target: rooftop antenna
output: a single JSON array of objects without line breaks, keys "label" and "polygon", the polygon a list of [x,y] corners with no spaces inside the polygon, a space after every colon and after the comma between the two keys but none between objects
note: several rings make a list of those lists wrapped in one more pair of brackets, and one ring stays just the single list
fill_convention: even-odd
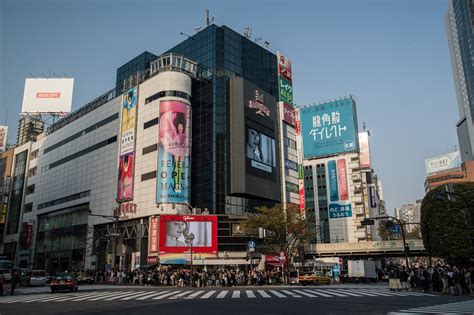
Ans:
[{"label": "rooftop antenna", "polygon": [[367,123],[363,122],[363,130],[365,133],[366,129],[366,124]]},{"label": "rooftop antenna", "polygon": [[193,36],[187,34],[183,32],[180,32],[180,35],[186,36],[188,39],[194,40],[195,39],[191,37]]},{"label": "rooftop antenna", "polygon": [[248,27],[245,27],[247,28],[243,28],[245,29],[244,36],[249,39],[251,38],[252,34],[252,28]]},{"label": "rooftop antenna", "polygon": [[265,40],[264,44],[266,48],[268,48],[270,44],[270,42],[266,41]]},{"label": "rooftop antenna", "polygon": [[210,10],[206,9],[206,13],[205,20],[206,26],[210,26],[209,25],[214,22],[214,18],[213,16],[210,20],[209,15],[209,11]]}]

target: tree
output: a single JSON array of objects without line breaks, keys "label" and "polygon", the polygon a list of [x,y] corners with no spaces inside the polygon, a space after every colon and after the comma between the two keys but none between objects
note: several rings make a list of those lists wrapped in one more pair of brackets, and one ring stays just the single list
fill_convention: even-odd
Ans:
[{"label": "tree", "polygon": [[305,218],[304,211],[299,209],[297,205],[288,204],[286,212],[282,204],[275,204],[272,208],[262,207],[256,208],[259,215],[252,217],[248,217],[244,222],[245,229],[255,231],[261,228],[266,229],[266,237],[264,237],[264,241],[268,248],[272,248],[275,253],[283,252],[287,258],[286,262],[288,265],[290,257],[299,252],[306,241],[314,237],[315,233],[315,225]]},{"label": "tree", "polygon": [[393,234],[390,228],[391,228],[392,225],[394,225],[393,221],[389,220],[381,220],[378,226],[378,233],[382,240],[389,240],[393,238]]},{"label": "tree", "polygon": [[[462,264],[469,263],[474,257],[474,252],[472,240],[474,239],[473,218],[474,183],[461,183],[453,185],[454,191],[458,198],[454,195],[449,198],[443,193],[444,187],[438,187],[427,194],[423,200],[421,208],[421,222],[423,242],[427,251],[430,256],[444,258],[449,264]],[[465,204],[470,201],[470,205]]]}]

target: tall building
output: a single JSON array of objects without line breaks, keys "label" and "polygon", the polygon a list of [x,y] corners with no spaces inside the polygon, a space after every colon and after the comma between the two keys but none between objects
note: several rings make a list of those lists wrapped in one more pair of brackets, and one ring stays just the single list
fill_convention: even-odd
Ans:
[{"label": "tall building", "polygon": [[421,206],[422,200],[416,200],[416,203],[414,204],[403,205],[402,207],[398,208],[395,209],[395,217],[403,222],[408,223],[406,226],[407,231],[411,231],[414,230],[421,221]]},{"label": "tall building", "polygon": [[448,0],[448,9],[445,16],[445,23],[447,34],[453,74],[457,98],[459,115],[459,120],[456,125],[462,160],[465,161],[474,159],[474,89],[474,67],[472,61],[474,58],[474,47],[472,44],[474,40],[474,1],[470,0]]}]

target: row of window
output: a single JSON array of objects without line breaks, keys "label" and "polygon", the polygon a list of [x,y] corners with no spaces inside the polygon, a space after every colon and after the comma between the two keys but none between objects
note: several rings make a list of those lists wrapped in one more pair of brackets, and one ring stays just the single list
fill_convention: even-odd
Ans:
[{"label": "row of window", "polygon": [[169,91],[162,91],[155,94],[145,99],[145,104],[147,104],[157,99],[168,96],[177,97],[178,97],[191,101],[191,96],[185,92],[172,90],[167,90]]},{"label": "row of window", "polygon": [[86,190],[88,191],[85,191],[54,200],[47,202],[39,204],[38,205],[38,210],[49,207],[61,204],[75,200],[90,196],[90,190]]},{"label": "row of window", "polygon": [[52,145],[51,146],[44,149],[44,154],[45,154],[66,144],[78,138],[99,128],[119,118],[119,114],[117,113],[113,115],[77,133]]}]

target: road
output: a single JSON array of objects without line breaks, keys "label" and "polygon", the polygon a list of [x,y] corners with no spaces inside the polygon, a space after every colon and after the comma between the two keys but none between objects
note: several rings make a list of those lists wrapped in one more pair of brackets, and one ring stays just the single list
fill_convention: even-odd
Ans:
[{"label": "road", "polygon": [[387,287],[363,285],[342,286],[333,285],[329,286],[295,286],[216,288],[176,288],[93,286],[82,287],[78,293],[35,293],[0,297],[0,315],[19,314],[166,314],[300,314],[318,313],[401,314],[427,312],[431,310],[442,310],[442,314],[451,311],[459,313],[474,311],[474,300],[468,297],[446,296],[416,292],[390,292]]}]

